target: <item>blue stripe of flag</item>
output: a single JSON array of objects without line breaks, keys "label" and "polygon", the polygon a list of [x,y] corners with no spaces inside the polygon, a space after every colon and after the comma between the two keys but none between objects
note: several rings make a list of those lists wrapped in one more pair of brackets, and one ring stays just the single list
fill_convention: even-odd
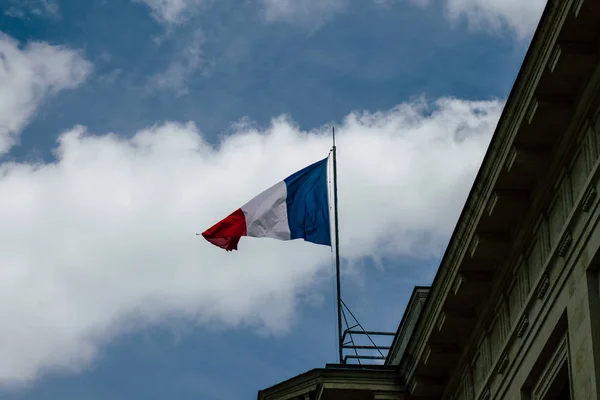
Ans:
[{"label": "blue stripe of flag", "polygon": [[318,244],[331,246],[330,221],[327,178],[327,157],[291,175],[284,180],[287,191],[287,205],[288,221],[292,239],[299,239]]}]

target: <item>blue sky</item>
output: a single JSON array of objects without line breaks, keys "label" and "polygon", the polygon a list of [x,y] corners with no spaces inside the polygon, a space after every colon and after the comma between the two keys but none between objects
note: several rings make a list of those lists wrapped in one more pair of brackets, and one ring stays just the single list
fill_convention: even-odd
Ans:
[{"label": "blue sky", "polygon": [[413,287],[430,283],[520,65],[544,3],[539,0],[525,6],[514,0],[294,0],[107,0],[91,2],[60,0],[4,0],[0,7],[0,199],[0,300],[7,308],[0,315],[0,325],[12,327],[0,333],[0,399],[165,399],[254,399],[256,391],[303,372],[336,361],[334,291],[330,249],[305,243],[242,239],[239,252],[226,254],[194,236],[275,182],[328,153],[330,125],[339,130],[341,241],[344,299],[368,329],[395,331]]}]

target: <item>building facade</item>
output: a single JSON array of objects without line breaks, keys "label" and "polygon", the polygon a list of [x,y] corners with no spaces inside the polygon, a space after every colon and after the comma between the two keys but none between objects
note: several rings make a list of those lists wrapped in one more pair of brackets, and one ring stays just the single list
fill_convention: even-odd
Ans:
[{"label": "building facade", "polygon": [[415,289],[383,366],[332,365],[313,370],[259,392],[258,400],[411,399],[490,400],[495,399],[600,399],[600,195],[600,0],[549,0],[472,188],[431,287]]}]

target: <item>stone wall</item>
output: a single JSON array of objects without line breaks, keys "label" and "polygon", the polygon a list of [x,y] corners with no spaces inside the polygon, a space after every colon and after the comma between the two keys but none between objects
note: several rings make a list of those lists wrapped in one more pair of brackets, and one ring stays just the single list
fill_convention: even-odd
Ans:
[{"label": "stone wall", "polygon": [[597,192],[600,188],[600,119],[597,112],[586,119],[572,135],[575,144],[570,159],[565,160],[554,186],[545,190],[552,196],[547,206],[540,210],[538,222],[532,229],[531,242],[514,265],[503,266],[510,269],[510,280],[500,283],[502,289],[492,305],[483,313],[484,323],[469,361],[460,372],[460,383],[452,398],[456,400],[468,400],[484,398],[529,398],[538,371],[534,371],[545,344],[561,318],[565,318],[568,323],[567,341],[575,399],[596,399],[600,368],[599,352],[600,342],[600,305],[598,276],[590,271],[591,259],[595,254],[600,240],[600,232],[595,226],[599,219]]}]

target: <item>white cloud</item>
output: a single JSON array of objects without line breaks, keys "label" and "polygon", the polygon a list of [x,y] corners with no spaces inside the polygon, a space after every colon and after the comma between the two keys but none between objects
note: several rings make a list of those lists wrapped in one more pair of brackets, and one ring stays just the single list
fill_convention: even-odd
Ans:
[{"label": "white cloud", "polygon": [[[316,28],[336,14],[343,11],[347,5],[347,0],[255,0],[259,4],[265,20],[269,22],[283,21]],[[198,12],[201,8],[206,6],[212,0],[131,0],[140,3],[144,3],[150,8],[155,19],[161,23],[170,26],[183,24],[188,21],[190,17]]]},{"label": "white cloud", "polygon": [[261,0],[265,19],[270,22],[277,21],[282,21],[289,22],[313,28],[317,28],[336,14],[341,12],[347,7],[347,0]]},{"label": "white cloud", "polygon": [[74,88],[82,83],[91,70],[91,64],[85,60],[76,52],[65,47],[53,46],[43,42],[30,42],[23,48],[19,48],[19,43],[0,31],[0,157],[4,154],[15,144],[22,129],[32,116],[36,109],[48,95],[52,95],[64,89]]},{"label": "white cloud", "polygon": [[497,32],[504,27],[507,27],[516,33],[519,38],[523,38],[527,37],[533,33],[538,23],[547,0],[446,0],[447,15],[451,21],[455,21],[461,17],[465,16],[471,28],[478,30]]},{"label": "white cloud", "polygon": [[428,0],[372,0],[375,4],[386,7],[402,3],[423,7],[442,3],[446,11],[446,17],[451,23],[455,23],[462,18],[465,18],[470,28],[478,32],[497,33],[506,28],[515,33],[520,40],[526,38],[533,34],[547,0]]},{"label": "white cloud", "polygon": [[8,0],[8,6],[3,15],[16,18],[26,18],[29,14],[41,17],[47,17],[56,19],[60,17],[60,8],[58,4],[55,0]]},{"label": "white cloud", "polygon": [[[167,123],[146,129],[127,139],[113,134],[90,136],[80,126],[60,136],[54,163],[36,164],[13,162],[0,164],[0,314],[0,386],[26,384],[48,369],[75,372],[91,363],[103,344],[127,330],[137,329],[175,317],[187,318],[198,324],[243,325],[273,333],[285,332],[294,321],[294,311],[302,293],[309,293],[315,280],[330,273],[331,249],[300,241],[284,242],[266,239],[242,238],[239,252],[226,252],[195,236],[266,188],[299,169],[327,155],[330,145],[329,127],[302,133],[286,118],[276,118],[268,129],[258,131],[249,124],[237,124],[217,148],[211,146],[193,124]],[[421,102],[403,104],[387,112],[350,114],[338,128],[341,251],[351,262],[362,257],[409,254],[424,258],[441,252],[462,206],[503,105],[499,101],[472,102],[444,98],[431,105]]]},{"label": "white cloud", "polygon": [[[462,17],[466,18],[469,25],[474,31],[486,31],[490,33],[496,33],[505,28],[511,29],[521,39],[530,36],[536,28],[546,0],[438,0],[443,3],[448,19],[454,23]],[[284,21],[317,28],[339,13],[344,11],[348,5],[347,0],[261,0],[264,16],[267,21]],[[388,7],[402,3],[423,7],[434,4],[435,0],[372,0],[374,4]]]},{"label": "white cloud", "polygon": [[203,6],[210,0],[131,0],[135,2],[145,3],[150,8],[155,19],[161,23],[167,25],[176,25],[184,23]]},{"label": "white cloud", "polygon": [[[490,33],[496,33],[507,27],[521,39],[528,37],[534,32],[547,0],[437,0],[442,2],[446,10],[446,14],[449,20],[454,23],[464,17],[471,28],[476,31],[486,31]],[[262,14],[266,22],[286,22],[302,26],[314,30],[318,28],[348,7],[348,0],[256,0],[260,6]],[[166,25],[176,25],[185,23],[193,15],[208,4],[210,0],[131,0],[135,2],[145,3],[152,11],[153,16],[160,22]],[[433,4],[436,0],[371,0],[374,4],[382,6],[391,6],[398,3],[406,3],[422,7]]]},{"label": "white cloud", "polygon": [[150,87],[158,89],[171,89],[181,93],[186,93],[188,80],[193,74],[197,74],[205,65],[203,57],[203,46],[205,41],[203,31],[199,29],[193,31],[190,39],[185,42],[185,46],[178,50],[175,56],[168,65],[166,69],[150,78]]}]

